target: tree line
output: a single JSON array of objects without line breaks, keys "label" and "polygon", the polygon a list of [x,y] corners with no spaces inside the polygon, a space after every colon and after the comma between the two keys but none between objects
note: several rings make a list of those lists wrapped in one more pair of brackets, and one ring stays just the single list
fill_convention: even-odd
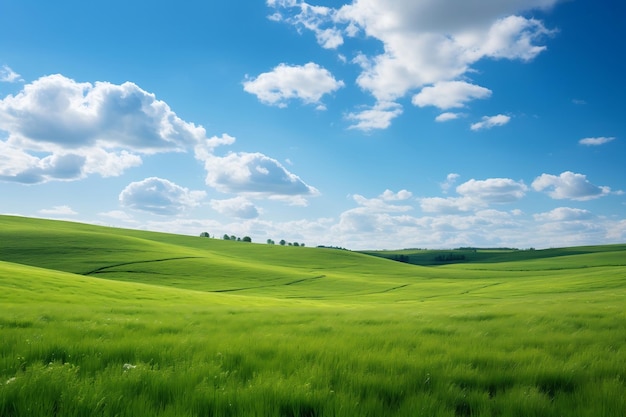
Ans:
[{"label": "tree line", "polygon": [[[235,236],[237,235],[232,235],[224,234],[222,238],[224,240],[247,242],[252,242],[252,240],[249,236],[239,237]],[[306,243],[293,242],[289,242],[283,239],[282,239],[277,243],[282,246],[287,246],[304,247]],[[210,238],[212,236],[207,232],[200,233],[200,237]],[[266,243],[270,245],[276,244],[273,239],[267,239]]]}]

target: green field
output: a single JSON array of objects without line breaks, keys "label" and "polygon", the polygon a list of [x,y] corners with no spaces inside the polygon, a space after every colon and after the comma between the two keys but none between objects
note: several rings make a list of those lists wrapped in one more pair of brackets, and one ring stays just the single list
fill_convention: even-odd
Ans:
[{"label": "green field", "polygon": [[300,417],[343,416],[557,416],[622,417],[626,415],[626,245],[523,251],[471,251],[463,262],[430,262],[439,252],[409,250],[410,262],[429,264],[425,266],[383,259],[391,253],[366,254],[334,249],[264,245],[0,215],[0,416],[257,416]]}]

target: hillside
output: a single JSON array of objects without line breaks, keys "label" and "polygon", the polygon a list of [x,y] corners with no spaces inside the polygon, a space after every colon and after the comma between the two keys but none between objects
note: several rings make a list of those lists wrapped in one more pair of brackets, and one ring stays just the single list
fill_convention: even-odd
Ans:
[{"label": "hillside", "polygon": [[347,417],[362,415],[454,417],[595,415],[622,417],[626,404],[626,351],[623,338],[626,333],[626,245],[532,251],[535,257],[517,258],[518,252],[492,254],[489,261],[420,266],[344,250],[264,245],[0,215],[0,416],[214,416]]},{"label": "hillside", "polygon": [[395,250],[360,251],[361,253],[410,264],[428,266],[437,266],[451,264],[490,263],[503,263],[545,259],[550,262],[555,258],[567,256],[590,254],[595,254],[603,252],[619,252],[626,251],[626,245],[617,245],[589,246],[554,248],[538,250],[533,249],[523,250],[508,248],[462,248],[446,250],[411,249]]}]

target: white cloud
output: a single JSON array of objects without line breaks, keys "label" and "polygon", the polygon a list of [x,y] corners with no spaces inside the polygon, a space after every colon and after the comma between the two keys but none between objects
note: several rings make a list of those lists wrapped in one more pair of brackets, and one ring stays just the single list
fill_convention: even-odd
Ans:
[{"label": "white cloud", "polygon": [[223,157],[212,155],[204,155],[205,168],[207,172],[206,183],[219,191],[226,193],[236,193],[258,198],[267,197],[292,201],[297,204],[302,204],[302,197],[309,197],[319,195],[318,190],[308,185],[297,176],[289,171],[278,161],[260,153],[230,153]]},{"label": "white cloud", "polygon": [[121,210],[110,210],[112,211],[97,213],[101,216],[117,220],[120,220],[126,222],[133,222],[134,220],[132,216],[125,212]]},{"label": "white cloud", "polygon": [[299,2],[291,0],[267,1],[269,7],[297,8],[297,12],[289,16],[285,16],[277,12],[269,16],[269,19],[275,21],[285,21],[297,27],[298,30],[303,29],[311,30],[315,35],[318,43],[325,49],[334,49],[343,44],[343,38],[341,30],[329,25],[337,11],[328,7],[311,5],[305,2]]},{"label": "white cloud", "polygon": [[[344,47],[343,36],[355,37],[361,34],[382,44],[383,52],[373,55],[358,54],[355,60],[363,69],[356,83],[376,98],[377,102],[393,102],[416,89],[444,82],[456,82],[472,69],[471,65],[484,58],[530,60],[547,48],[541,44],[542,38],[553,33],[538,20],[522,17],[521,13],[539,8],[546,9],[556,4],[559,0],[509,0],[495,1],[469,0],[461,2],[454,0],[356,0],[337,9],[314,6],[305,1],[268,1],[269,6],[275,8],[274,20],[295,25],[299,29],[313,30],[320,45],[325,48]],[[427,105],[438,103],[447,108],[458,107],[471,98],[486,98],[488,89],[457,92],[458,100],[447,103],[440,97],[427,99],[428,90],[416,100]],[[388,128],[388,123],[358,123],[355,128],[380,129]]]},{"label": "white cloud", "polygon": [[533,215],[536,220],[546,222],[556,222],[571,221],[588,220],[592,218],[592,213],[587,210],[565,207],[559,207],[547,212]]},{"label": "white cloud", "polygon": [[460,113],[448,112],[444,112],[436,117],[434,121],[440,122],[444,122],[457,119],[463,115]]},{"label": "white cloud", "polygon": [[[456,214],[478,210],[487,207],[491,204],[499,204],[512,203],[518,201],[524,197],[528,188],[523,182],[517,182],[511,179],[505,178],[492,178],[484,180],[476,180],[472,179],[456,187],[456,192],[461,196],[444,198],[440,197],[434,197],[422,198],[419,200],[422,211],[428,213],[451,214]],[[441,186],[445,194],[458,178],[458,174],[449,174],[446,181]]]},{"label": "white cloud", "polygon": [[[118,176],[128,169],[142,164],[142,156],[156,153],[193,151],[197,159],[204,161],[207,172],[207,184],[215,187],[220,191],[251,194],[261,197],[284,199],[293,204],[307,204],[303,197],[318,194],[316,189],[307,185],[273,159],[258,153],[243,153],[220,157],[213,154],[216,147],[234,144],[235,138],[225,133],[208,139],[204,128],[180,119],[167,104],[130,82],[118,85],[105,82],[81,83],[57,74],[41,78],[27,85],[15,96],[9,95],[0,101],[0,130],[8,134],[0,136],[0,180],[32,184],[56,180],[65,181],[77,180],[95,174],[105,177]],[[152,205],[132,200],[146,183],[132,186],[124,196],[129,206],[156,212],[179,212],[185,204],[192,202],[195,194],[170,183],[152,184],[155,188],[149,197],[162,202]],[[167,192],[192,198],[179,206],[168,200]],[[314,100],[315,96],[302,96]],[[307,82],[321,81],[314,78]]]},{"label": "white cloud", "polygon": [[410,199],[412,197],[412,193],[411,192],[404,189],[399,191],[396,193],[388,189],[387,189],[379,196],[382,200],[387,201],[402,201]]},{"label": "white cloud", "polygon": [[615,137],[588,137],[590,138],[586,138],[579,140],[579,144],[589,146],[597,146],[605,144],[612,141],[616,139]]},{"label": "white cloud", "polygon": [[213,209],[222,214],[244,219],[251,219],[259,217],[259,209],[245,197],[236,197],[231,199],[219,200],[211,200],[210,204]]},{"label": "white cloud", "polygon": [[596,186],[589,182],[585,175],[566,171],[557,176],[545,173],[535,179],[532,184],[533,189],[537,191],[545,191],[552,199],[568,199],[582,201],[590,200],[608,195],[611,191],[609,187],[603,186]]},{"label": "white cloud", "polygon": [[517,201],[524,197],[528,187],[521,181],[518,182],[507,178],[493,178],[484,180],[476,180],[472,179],[458,186],[455,190],[462,196],[487,203],[509,203]]},{"label": "white cloud", "polygon": [[[422,211],[426,213],[453,214],[464,212],[472,211],[477,208],[477,201],[467,197],[450,197],[446,198],[438,197],[427,197],[419,200]],[[478,206],[485,206],[482,203]]]},{"label": "white cloud", "polygon": [[[409,205],[402,205],[392,204],[392,202],[405,201],[412,197],[412,193],[406,190],[402,190],[397,193],[395,193],[390,190],[386,190],[385,192],[376,198],[367,199],[363,195],[356,194],[352,196],[353,199],[359,206],[367,208],[367,211],[374,212],[402,212],[411,210],[414,208]],[[358,208],[354,210],[360,211]]]},{"label": "white cloud", "polygon": [[249,79],[243,83],[246,92],[256,95],[258,99],[264,103],[281,107],[286,107],[289,100],[298,99],[307,104],[319,104],[322,96],[333,92],[344,86],[343,81],[337,81],[329,71],[311,62],[301,66],[291,66],[284,64],[279,65],[269,72],[261,74],[253,79]]},{"label": "white cloud", "polygon": [[131,183],[119,194],[119,199],[122,206],[133,209],[160,215],[172,215],[179,214],[188,209],[199,205],[206,196],[206,192],[202,191],[193,191],[178,185],[168,180],[155,177],[151,177],[140,181]]},{"label": "white cloud", "polygon": [[212,157],[214,149],[219,146],[233,144],[236,140],[235,138],[227,134],[223,134],[221,137],[215,136],[209,139],[204,140],[198,143],[194,148],[195,157],[200,160],[205,160]]},{"label": "white cloud", "polygon": [[460,176],[459,174],[455,173],[449,173],[446,178],[445,182],[440,184],[441,187],[443,192],[446,193],[456,182],[456,181]]},{"label": "white cloud", "polygon": [[493,116],[484,116],[481,122],[474,123],[470,126],[471,130],[475,131],[483,129],[489,129],[496,126],[502,126],[506,124],[510,121],[511,117],[501,114]]},{"label": "white cloud", "polygon": [[350,113],[345,117],[349,120],[357,122],[349,127],[352,129],[357,129],[367,131],[375,129],[385,129],[390,125],[392,120],[402,114],[402,106],[396,103],[390,102],[380,102],[371,108],[358,112]]},{"label": "white cloud", "polygon": [[77,212],[73,210],[70,206],[64,205],[60,205],[62,206],[55,206],[50,209],[43,209],[39,210],[40,215],[41,214],[48,215],[64,215],[62,216],[69,215],[74,215],[78,214]]},{"label": "white cloud", "polygon": [[486,88],[462,81],[443,81],[437,83],[432,86],[425,87],[417,94],[412,99],[412,103],[417,106],[421,107],[430,106],[434,106],[444,110],[455,108],[464,107],[467,102],[474,99],[483,99],[491,96],[492,91]]},{"label": "white cloud", "polygon": [[205,129],[179,119],[168,105],[129,81],[119,86],[105,82],[81,83],[57,74],[43,77],[27,85],[16,96],[10,95],[0,101],[0,129],[9,133],[6,141],[0,141],[3,156],[0,160],[0,179],[27,183],[77,179],[96,173],[106,177],[119,175],[127,169],[141,164],[141,157],[137,154],[152,154],[162,152],[183,151],[205,137]]},{"label": "white cloud", "polygon": [[20,74],[19,74],[12,70],[9,66],[5,65],[3,65],[0,69],[0,82],[7,82],[11,83],[15,82],[22,81]]}]

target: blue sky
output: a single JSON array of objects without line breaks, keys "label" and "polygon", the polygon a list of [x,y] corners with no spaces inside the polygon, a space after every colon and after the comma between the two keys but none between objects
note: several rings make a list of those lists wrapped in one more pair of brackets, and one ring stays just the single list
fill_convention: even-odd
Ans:
[{"label": "blue sky", "polygon": [[199,234],[248,236],[262,244],[268,239],[360,249],[449,248],[462,246],[535,248],[626,242],[626,104],[626,6],[620,1],[499,0],[383,0],[323,1],[271,0],[242,3],[229,1],[78,1],[4,0],[0,6],[0,213],[50,218],[195,235]]}]

